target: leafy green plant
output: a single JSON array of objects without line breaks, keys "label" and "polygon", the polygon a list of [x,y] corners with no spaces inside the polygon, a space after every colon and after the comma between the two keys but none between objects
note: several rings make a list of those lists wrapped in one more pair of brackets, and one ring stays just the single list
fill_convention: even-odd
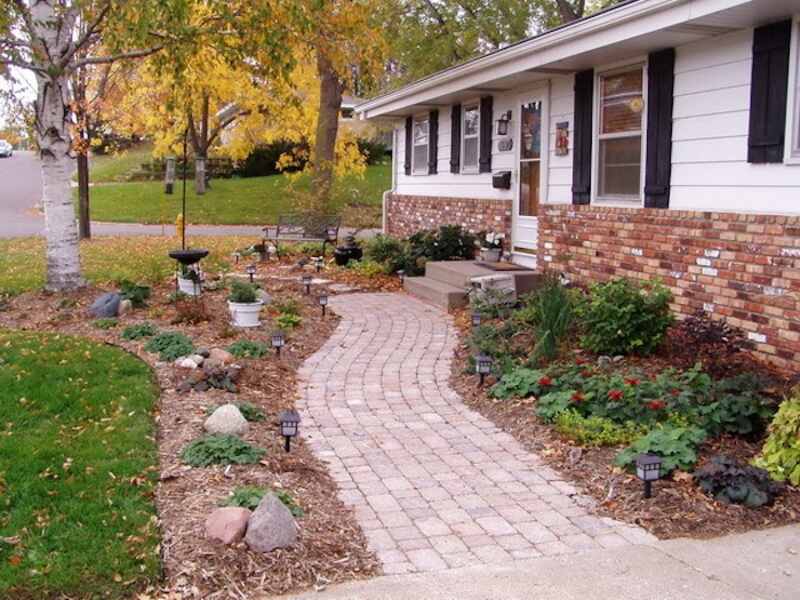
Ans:
[{"label": "leafy green plant", "polygon": [[386,265],[390,264],[396,261],[398,257],[403,256],[406,252],[406,248],[404,242],[396,238],[383,234],[379,234],[365,242],[365,256],[372,261]]},{"label": "leafy green plant", "polygon": [[500,380],[490,391],[490,395],[496,398],[502,399],[517,398],[525,398],[531,396],[539,396],[550,388],[552,384],[552,380],[548,376],[546,370],[540,369],[532,369],[524,367],[520,367],[510,371],[502,376]]},{"label": "leafy green plant", "polygon": [[281,501],[295,518],[300,518],[304,516],[304,510],[296,502],[290,493],[285,490],[275,490],[273,492],[277,498]]},{"label": "leafy green plant", "polygon": [[769,428],[769,435],[762,449],[761,453],[754,464],[768,471],[775,480],[788,482],[795,486],[800,486],[800,390],[795,390],[794,395],[782,403]]},{"label": "leafy green plant", "polygon": [[697,448],[706,438],[706,432],[702,429],[694,426],[666,423],[656,427],[632,443],[630,447],[618,454],[614,463],[623,468],[634,468],[636,458],[639,454],[648,453],[656,454],[662,458],[662,473],[666,474],[678,469],[685,471],[692,470],[697,461]]},{"label": "leafy green plant", "polygon": [[549,393],[539,398],[536,405],[536,413],[544,422],[552,423],[562,414],[578,403],[584,401],[584,397],[581,392],[575,391],[568,390],[564,391],[557,391]]},{"label": "leafy green plant", "polygon": [[158,334],[158,330],[156,326],[151,323],[145,323],[130,325],[124,329],[121,335],[122,338],[130,341],[137,340],[154,336]]},{"label": "leafy green plant", "polygon": [[596,284],[591,287],[588,301],[581,306],[580,315],[585,332],[581,344],[590,351],[600,354],[620,355],[631,354],[647,355],[653,352],[661,342],[667,329],[674,319],[668,306],[673,297],[669,289],[657,282],[638,283],[624,278],[620,278],[608,282]]},{"label": "leafy green plant", "polygon": [[189,337],[180,332],[163,332],[156,335],[149,340],[145,346],[146,351],[159,354],[160,360],[169,362],[181,357],[192,354],[194,350],[194,345]]},{"label": "leafy green plant", "polygon": [[151,288],[148,286],[138,284],[126,279],[122,279],[119,283],[120,294],[123,298],[131,301],[133,307],[140,308],[146,305],[146,300],[150,298],[151,292]]},{"label": "leafy green plant", "polygon": [[499,288],[491,288],[483,290],[474,288],[469,291],[470,305],[471,311],[479,313],[484,317],[494,319],[507,317],[516,301],[511,293],[507,290]]},{"label": "leafy green plant", "polygon": [[695,480],[704,492],[719,501],[729,504],[742,504],[752,509],[772,503],[775,496],[781,492],[782,486],[771,480],[769,473],[763,469],[744,464],[733,458],[722,456],[715,456],[709,462],[694,473]]},{"label": "leafy green plant", "polygon": [[219,503],[223,506],[235,506],[242,507],[252,510],[256,509],[266,494],[270,493],[274,494],[296,519],[304,516],[304,511],[296,502],[290,493],[285,490],[274,490],[253,486],[242,486],[236,488],[231,496]]},{"label": "leafy green plant", "polygon": [[743,436],[751,436],[763,432],[766,422],[773,415],[774,410],[756,390],[748,387],[749,375],[745,375],[721,380],[715,383],[713,393],[715,400],[707,404],[700,405],[696,411],[704,428],[712,435],[727,433]]},{"label": "leafy green plant", "polygon": [[557,274],[548,272],[542,279],[539,287],[534,294],[528,297],[524,303],[527,307],[526,316],[531,322],[537,340],[531,356],[531,361],[535,363],[541,360],[553,360],[558,353],[560,347],[567,335],[573,322],[573,298],[569,291],[561,283]]},{"label": "leafy green plant", "polygon": [[228,297],[229,301],[234,303],[249,304],[256,303],[258,300],[258,287],[254,284],[239,280],[234,280],[231,285],[231,290]]},{"label": "leafy green plant", "polygon": [[282,329],[293,329],[301,324],[303,320],[301,316],[295,314],[283,313],[275,317],[275,323]]},{"label": "leafy green plant", "polygon": [[266,452],[265,450],[251,445],[232,435],[209,435],[189,443],[181,453],[181,458],[186,464],[196,467],[202,467],[217,464],[225,465],[234,464],[256,464]]},{"label": "leafy green plant", "polygon": [[585,417],[573,409],[568,409],[557,414],[555,421],[556,428],[559,433],[582,446],[594,447],[607,446],[616,446],[624,444],[629,444],[646,433],[646,429],[642,426],[631,422],[621,425],[607,418],[601,417]]},{"label": "leafy green plant", "polygon": [[114,318],[102,318],[94,321],[93,326],[98,329],[104,330],[108,330],[117,327],[119,323],[118,319]]},{"label": "leafy green plant", "polygon": [[276,300],[272,303],[272,307],[279,313],[299,316],[301,313],[301,304],[294,298],[287,298],[283,300]]},{"label": "leafy green plant", "polygon": [[261,342],[244,339],[235,342],[228,347],[227,351],[238,358],[261,358],[269,352],[269,347],[265,344]]},{"label": "leafy green plant", "polygon": [[385,273],[385,267],[380,263],[370,260],[366,260],[358,261],[352,260],[348,262],[347,267],[353,271],[367,278],[372,278]]}]

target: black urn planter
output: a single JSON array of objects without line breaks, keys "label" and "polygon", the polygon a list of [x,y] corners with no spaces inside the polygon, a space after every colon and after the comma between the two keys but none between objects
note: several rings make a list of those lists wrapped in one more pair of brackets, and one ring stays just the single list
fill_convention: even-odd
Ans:
[{"label": "black urn planter", "polygon": [[335,249],[334,254],[335,261],[338,266],[346,266],[350,260],[360,260],[363,256],[363,251],[357,244],[355,240],[352,236],[348,236],[345,240],[345,243]]}]

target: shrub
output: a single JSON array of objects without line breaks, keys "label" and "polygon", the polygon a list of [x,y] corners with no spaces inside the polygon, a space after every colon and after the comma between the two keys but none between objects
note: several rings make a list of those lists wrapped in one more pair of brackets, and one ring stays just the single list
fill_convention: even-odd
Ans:
[{"label": "shrub", "polygon": [[303,242],[296,247],[297,252],[304,255],[314,257],[318,257],[323,255],[323,242]]},{"label": "shrub", "polygon": [[543,396],[538,399],[536,407],[536,414],[544,421],[550,423],[555,422],[558,417],[584,398],[581,392],[577,391],[567,390],[565,391],[554,391]]},{"label": "shrub", "polygon": [[703,429],[693,426],[668,423],[658,426],[632,443],[630,447],[618,454],[615,460],[616,465],[626,468],[634,468],[637,455],[644,453],[656,454],[662,458],[662,473],[666,474],[678,469],[685,471],[691,470],[697,462],[697,448],[706,439],[706,434]]},{"label": "shrub", "polygon": [[364,157],[366,160],[368,165],[372,165],[380,163],[385,158],[389,151],[386,145],[381,141],[377,139],[358,138],[357,143],[359,151]]},{"label": "shrub", "polygon": [[279,313],[293,315],[301,315],[301,307],[299,302],[293,298],[288,298],[285,300],[277,300],[272,303],[272,307]]},{"label": "shrub", "polygon": [[701,419],[702,425],[712,436],[727,433],[743,436],[752,436],[763,432],[765,424],[774,412],[757,390],[761,388],[761,381],[748,373],[734,377],[720,380],[714,384],[713,393],[714,401],[698,407],[697,412]]},{"label": "shrub", "polygon": [[[295,170],[302,169],[305,163],[303,148],[294,142],[283,140],[277,140],[271,143],[262,144],[253,149],[244,161],[238,164],[235,170],[236,174],[246,178],[267,176]],[[277,164],[283,155],[291,155],[296,163],[280,170]]]},{"label": "shrub", "polygon": [[796,390],[792,398],[786,400],[782,403],[769,428],[769,435],[755,464],[768,471],[773,478],[779,481],[787,481],[795,486],[800,486],[800,390]]},{"label": "shrub", "polygon": [[573,409],[568,409],[558,414],[555,420],[556,428],[559,433],[582,446],[598,447],[603,446],[616,446],[624,444],[629,444],[647,432],[642,426],[630,422],[620,426],[607,418],[601,417],[585,417]]},{"label": "shrub", "polygon": [[405,255],[406,250],[406,246],[402,240],[383,234],[379,234],[365,242],[365,257],[379,263],[388,264],[395,260],[399,256]]},{"label": "shrub", "polygon": [[596,284],[591,287],[589,300],[581,308],[582,323],[585,329],[585,334],[582,339],[583,346],[596,353],[614,355],[634,354],[645,355],[652,353],[661,342],[667,329],[673,320],[668,306],[673,296],[667,288],[656,282],[647,282],[640,284],[621,278],[604,283]]},{"label": "shrub", "polygon": [[209,435],[188,444],[181,453],[182,460],[187,464],[196,467],[202,467],[217,464],[225,465],[234,464],[256,464],[262,457],[266,451],[251,445],[232,435]]},{"label": "shrub", "polygon": [[426,231],[419,231],[408,238],[409,249],[408,274],[414,275],[424,271],[424,261],[440,261],[465,259],[470,260],[474,258],[476,237],[457,225],[443,225],[438,230]]},{"label": "shrub", "polygon": [[238,358],[261,358],[269,352],[269,348],[265,343],[245,339],[243,340],[239,340],[230,345],[226,350]]},{"label": "shrub", "polygon": [[233,280],[231,287],[231,291],[228,297],[228,301],[235,303],[249,304],[256,303],[258,299],[258,287],[254,284],[238,280]]},{"label": "shrub", "polygon": [[150,298],[151,292],[151,288],[147,286],[137,284],[125,279],[119,282],[120,294],[123,298],[131,301],[133,307],[138,308],[145,306],[146,300]]},{"label": "shrub", "polygon": [[541,360],[551,360],[555,358],[561,345],[568,334],[573,320],[573,302],[571,294],[561,283],[557,274],[549,273],[542,279],[540,286],[535,293],[526,300],[527,314],[531,322],[536,338],[536,343],[530,359],[535,363]]},{"label": "shrub", "polygon": [[159,333],[156,326],[150,323],[140,323],[142,324],[130,325],[124,329],[121,335],[123,339],[131,341],[151,337]]},{"label": "shrub", "polygon": [[303,320],[301,316],[295,314],[283,313],[275,317],[275,321],[279,328],[286,330],[295,328],[301,324]]},{"label": "shrub", "polygon": [[159,354],[160,360],[170,362],[178,358],[192,354],[194,350],[194,345],[190,339],[182,333],[176,332],[163,332],[151,338],[144,347],[146,351]]},{"label": "shrub", "polygon": [[118,319],[114,318],[102,318],[94,321],[93,326],[98,329],[104,330],[108,330],[117,327],[118,323]]},{"label": "shrub", "polygon": [[769,473],[763,469],[740,463],[738,460],[724,456],[715,456],[709,462],[694,473],[695,480],[704,492],[719,501],[728,504],[742,504],[751,508],[755,508],[772,503],[775,496],[781,492],[781,486],[770,479]]},{"label": "shrub", "polygon": [[386,269],[383,265],[372,260],[367,260],[357,261],[351,260],[347,265],[349,269],[367,278],[372,278],[385,273]]}]

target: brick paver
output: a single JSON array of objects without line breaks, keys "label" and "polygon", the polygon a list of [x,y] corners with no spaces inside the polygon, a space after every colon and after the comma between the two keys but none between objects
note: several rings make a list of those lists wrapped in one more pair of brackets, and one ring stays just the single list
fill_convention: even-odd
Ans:
[{"label": "brick paver", "polygon": [[370,545],[382,562],[386,573],[430,571],[480,564],[502,564],[514,560],[637,543],[650,543],[656,539],[639,528],[591,514],[591,502],[514,439],[479,414],[467,408],[449,383],[456,333],[449,315],[402,294],[358,294],[331,297],[331,308],[343,319],[331,339],[300,368],[300,402],[303,435],[314,452],[327,463],[339,486],[341,500],[353,507]]}]

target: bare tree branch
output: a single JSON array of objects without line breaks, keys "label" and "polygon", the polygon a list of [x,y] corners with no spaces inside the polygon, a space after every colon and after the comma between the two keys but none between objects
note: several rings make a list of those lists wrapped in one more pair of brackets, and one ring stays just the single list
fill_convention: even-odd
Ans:
[{"label": "bare tree branch", "polygon": [[65,69],[75,54],[90,42],[91,38],[96,34],[100,25],[105,18],[109,11],[111,6],[110,2],[107,2],[99,12],[95,19],[89,25],[79,39],[73,45],[70,51],[65,54],[59,62],[60,68]]},{"label": "bare tree branch", "polygon": [[77,61],[70,67],[73,69],[78,69],[88,65],[108,64],[122,60],[140,58],[146,57],[156,53],[163,49],[163,44],[149,48],[120,53],[114,55],[106,56],[88,57]]}]

